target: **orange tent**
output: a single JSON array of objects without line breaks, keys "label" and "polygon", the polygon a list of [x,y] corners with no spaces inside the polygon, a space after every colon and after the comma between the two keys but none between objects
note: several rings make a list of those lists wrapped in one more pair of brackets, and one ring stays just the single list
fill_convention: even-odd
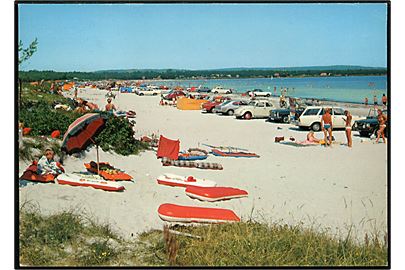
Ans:
[{"label": "orange tent", "polygon": [[158,158],[165,157],[175,160],[179,159],[178,158],[179,151],[180,147],[180,141],[178,140],[173,140],[166,138],[161,135],[160,136],[159,143],[157,152],[157,156]]},{"label": "orange tent", "polygon": [[74,83],[68,83],[63,85],[63,90],[67,91],[71,89],[74,85]]},{"label": "orange tent", "polygon": [[199,110],[201,109],[201,105],[209,101],[206,100],[192,99],[184,97],[181,98],[179,98],[177,102],[177,108],[181,110]]}]

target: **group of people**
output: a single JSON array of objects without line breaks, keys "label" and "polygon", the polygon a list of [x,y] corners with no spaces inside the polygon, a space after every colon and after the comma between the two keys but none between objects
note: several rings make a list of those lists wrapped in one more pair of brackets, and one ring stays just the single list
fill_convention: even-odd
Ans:
[{"label": "group of people", "polygon": [[[326,108],[324,113],[321,119],[321,127],[324,134],[325,145],[332,147],[332,141],[333,137],[332,132],[333,128],[332,117],[330,108]],[[379,141],[381,137],[384,143],[386,143],[385,133],[384,133],[386,126],[387,116],[383,114],[381,109],[376,110],[378,113],[377,118],[379,126],[378,126],[376,142],[377,144]],[[345,118],[343,118],[345,122],[345,131],[347,142],[348,147],[352,147],[352,136],[351,132],[352,126],[352,116],[348,110],[344,111]]]},{"label": "group of people", "polygon": [[[387,102],[388,100],[386,95],[384,94],[383,94],[381,99],[381,103],[385,106],[387,106]],[[376,95],[374,95],[373,98],[373,102],[374,106],[377,106],[378,104],[378,99]],[[369,100],[367,99],[369,98],[365,97],[364,102],[365,105],[368,105]]]}]

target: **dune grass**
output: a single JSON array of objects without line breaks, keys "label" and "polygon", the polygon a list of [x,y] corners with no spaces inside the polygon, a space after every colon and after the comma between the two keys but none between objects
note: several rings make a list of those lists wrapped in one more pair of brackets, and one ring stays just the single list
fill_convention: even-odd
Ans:
[{"label": "dune grass", "polygon": [[44,217],[37,209],[22,207],[20,214],[20,264],[31,266],[98,266],[102,265],[111,266],[387,266],[387,242],[382,243],[376,238],[369,239],[363,244],[357,244],[348,238],[340,240],[330,237],[327,233],[306,229],[301,226],[269,225],[253,222],[247,222],[201,226],[177,226],[160,230],[153,230],[140,234],[135,241],[124,240],[115,233],[108,224],[100,224],[93,219],[71,211],[66,211]]}]

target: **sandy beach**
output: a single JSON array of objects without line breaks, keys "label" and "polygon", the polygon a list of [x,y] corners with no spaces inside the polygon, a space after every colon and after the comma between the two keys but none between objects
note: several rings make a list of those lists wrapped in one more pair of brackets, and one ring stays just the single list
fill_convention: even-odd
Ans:
[{"label": "sandy beach", "polygon": [[[160,96],[149,97],[120,93],[113,102],[121,110],[133,110],[137,113],[135,129],[136,138],[154,133],[163,135],[171,139],[179,139],[181,150],[196,147],[206,148],[203,144],[234,146],[247,149],[260,155],[258,159],[228,158],[209,156],[206,162],[218,162],[224,166],[222,171],[172,167],[163,167],[155,152],[146,151],[137,156],[122,156],[101,151],[99,159],[124,170],[134,178],[134,182],[122,182],[127,190],[116,193],[82,187],[76,187],[53,184],[30,184],[20,188],[20,204],[26,201],[38,203],[42,212],[47,214],[66,209],[73,209],[83,211],[102,222],[108,222],[121,235],[126,238],[131,238],[144,231],[151,229],[161,229],[164,223],[157,215],[157,209],[161,203],[171,203],[193,206],[219,207],[231,209],[245,221],[252,217],[260,221],[294,224],[301,222],[306,226],[313,226],[328,229],[334,234],[344,235],[352,225],[352,234],[361,240],[366,232],[372,233],[376,231],[385,232],[387,228],[387,147],[384,143],[374,144],[368,138],[360,138],[355,131],[353,135],[353,149],[337,144],[333,148],[317,147],[298,148],[274,143],[274,136],[294,137],[298,140],[305,140],[307,132],[288,124],[269,123],[261,119],[245,121],[232,117],[201,113],[201,111],[181,111],[173,107],[159,105]],[[190,199],[185,193],[183,188],[173,188],[156,184],[156,177],[163,173],[172,173],[185,176],[191,175],[212,180],[223,186],[230,186],[244,189],[249,192],[249,197],[245,198],[212,203]],[[67,172],[85,171],[83,163],[96,159],[96,149],[92,146],[81,159],[69,155],[63,165]],[[79,91],[79,96],[104,108],[106,90],[89,90]],[[366,116],[368,109],[363,106],[343,104],[354,114]],[[333,131],[337,142],[346,142],[344,130]],[[20,176],[29,164],[25,162],[20,162],[19,171]],[[321,139],[324,134],[320,132],[315,135]]]}]

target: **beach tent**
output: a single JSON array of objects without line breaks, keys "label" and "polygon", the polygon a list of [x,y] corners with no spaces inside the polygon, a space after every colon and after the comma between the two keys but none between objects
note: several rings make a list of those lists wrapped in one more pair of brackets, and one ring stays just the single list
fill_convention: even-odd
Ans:
[{"label": "beach tent", "polygon": [[63,90],[67,91],[71,89],[74,85],[74,83],[68,83],[63,85]]},{"label": "beach tent", "polygon": [[180,141],[178,140],[173,140],[166,138],[161,135],[159,141],[159,142],[157,153],[157,158],[166,157],[177,161],[179,152],[180,146]]},{"label": "beach tent", "polygon": [[177,102],[177,108],[180,110],[200,110],[202,104],[208,102],[207,100],[192,99],[184,97],[180,98],[179,98]]}]

